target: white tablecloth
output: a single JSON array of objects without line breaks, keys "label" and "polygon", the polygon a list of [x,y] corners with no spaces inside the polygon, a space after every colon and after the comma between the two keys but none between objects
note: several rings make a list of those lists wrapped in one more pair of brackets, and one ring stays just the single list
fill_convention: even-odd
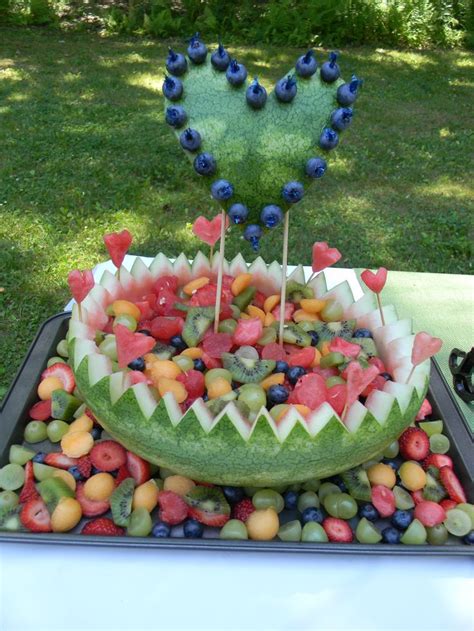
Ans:
[{"label": "white tablecloth", "polygon": [[[474,631],[474,580],[472,560],[467,558],[383,557],[257,553],[233,553],[144,549],[79,548],[67,546],[0,544],[0,631],[44,631],[199,630],[327,630]],[[348,270],[334,269],[327,274],[329,287],[346,277],[359,296],[360,292],[355,275]],[[105,269],[102,264],[96,270],[96,278]],[[129,268],[134,257],[127,257],[126,264]]]}]

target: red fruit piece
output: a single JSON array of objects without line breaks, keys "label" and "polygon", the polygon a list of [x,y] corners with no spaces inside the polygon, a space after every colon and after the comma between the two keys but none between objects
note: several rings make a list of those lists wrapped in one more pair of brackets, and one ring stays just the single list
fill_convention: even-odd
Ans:
[{"label": "red fruit piece", "polygon": [[223,274],[222,281],[222,286],[224,289],[231,290],[231,288],[232,284],[235,279],[232,275],[227,274]]},{"label": "red fruit piece", "polygon": [[365,371],[357,361],[351,361],[345,370],[345,376],[347,383],[347,402],[349,407],[357,400],[359,396],[378,374],[380,370],[375,366],[369,366]]},{"label": "red fruit piece", "polygon": [[146,376],[145,374],[139,371],[130,371],[128,372],[127,373],[127,377],[132,385],[134,385],[138,383],[149,383],[150,381]]},{"label": "red fruit piece", "polygon": [[432,407],[429,401],[425,398],[417,415],[415,420],[418,421],[423,420],[428,416],[432,414]]},{"label": "red fruit piece", "polygon": [[425,501],[425,499],[423,495],[423,491],[420,489],[421,490],[413,491],[411,494],[411,496],[415,504],[416,505],[424,501]]},{"label": "red fruit piece", "polygon": [[384,362],[378,357],[373,357],[369,358],[368,363],[373,366],[376,366],[379,370],[379,372],[386,372],[386,368]]},{"label": "red fruit piece", "polygon": [[253,305],[254,305],[263,310],[264,304],[267,296],[261,292],[257,290],[254,296],[252,301]]},{"label": "red fruit piece", "polygon": [[195,519],[201,523],[213,527],[221,527],[225,525],[230,518],[229,514],[219,514],[209,513],[197,507],[189,506],[188,509],[188,513],[189,517]]},{"label": "red fruit piece", "polygon": [[[189,302],[190,305],[195,306],[213,306],[216,304],[217,292],[217,285],[213,283],[208,283],[207,285],[197,290],[192,296]],[[221,303],[226,304],[232,303],[233,295],[230,289],[223,287],[221,291]]]},{"label": "red fruit piece", "polygon": [[51,532],[52,529],[49,512],[45,504],[41,498],[34,499],[31,499],[25,503],[20,513],[20,521],[27,529],[33,532]]},{"label": "red fruit piece", "polygon": [[92,411],[88,408],[86,408],[84,413],[95,423],[97,423],[97,421]]},{"label": "red fruit piece", "polygon": [[78,459],[69,457],[62,453],[58,452],[54,452],[46,455],[44,461],[47,465],[66,470],[73,466],[77,466]]},{"label": "red fruit piece", "polygon": [[330,248],[327,242],[314,242],[312,250],[312,271],[315,273],[320,271],[340,260],[342,255],[337,248]]},{"label": "red fruit piece", "polygon": [[332,406],[336,413],[340,416],[344,409],[347,398],[347,386],[344,384],[337,384],[327,389],[327,395],[326,399],[328,403]]},{"label": "red fruit piece", "polygon": [[101,515],[105,513],[109,510],[110,506],[109,501],[101,501],[91,500],[86,497],[83,489],[84,483],[79,481],[76,486],[76,498],[80,504],[82,509],[83,516],[88,517],[95,517]]},{"label": "red fruit piece", "polygon": [[188,393],[188,397],[195,399],[202,396],[205,390],[205,378],[203,373],[196,370],[192,369],[188,371],[177,376],[177,380],[181,382],[185,387]]},{"label": "red fruit piece", "polygon": [[247,319],[239,319],[235,330],[233,336],[234,343],[239,346],[248,345],[253,346],[262,335],[263,327],[262,321],[258,318],[251,318]]},{"label": "red fruit piece", "polygon": [[425,526],[432,527],[443,522],[446,517],[445,511],[441,505],[435,502],[426,500],[416,504],[414,511],[414,517],[420,521]]},{"label": "red fruit piece", "polygon": [[445,512],[452,509],[457,507],[457,503],[453,500],[449,499],[444,499],[439,502],[439,503],[442,508],[443,508]]},{"label": "red fruit piece", "polygon": [[115,266],[118,268],[122,265],[125,255],[131,245],[132,239],[131,233],[127,230],[115,233],[109,233],[104,235],[103,239],[110,256]]},{"label": "red fruit piece", "polygon": [[353,539],[353,533],[349,524],[345,521],[338,518],[328,517],[323,520],[322,525],[328,537],[329,541],[343,543],[350,543]]},{"label": "red fruit piece", "polygon": [[171,275],[163,275],[157,279],[154,285],[154,290],[157,295],[161,290],[166,289],[172,292],[176,292],[178,288],[179,281],[177,276]]},{"label": "red fruit piece", "polygon": [[82,528],[81,533],[83,535],[112,536],[120,536],[125,534],[125,530],[114,523],[111,519],[107,518],[99,518],[90,521]]},{"label": "red fruit piece", "polygon": [[204,337],[202,344],[202,348],[211,358],[220,359],[223,353],[229,352],[233,345],[232,335],[228,333],[212,333],[212,332]]},{"label": "red fruit piece", "polygon": [[127,451],[118,443],[111,440],[105,440],[95,444],[90,453],[89,456],[92,465],[101,471],[106,472],[114,471],[127,462]]},{"label": "red fruit piece", "polygon": [[372,502],[382,517],[388,517],[392,515],[396,509],[395,497],[393,492],[388,488],[382,485],[376,485],[372,487]]},{"label": "red fruit piece", "polygon": [[184,321],[182,317],[176,317],[158,316],[152,320],[150,330],[154,338],[169,342],[170,338],[181,333],[184,326]]},{"label": "red fruit piece", "polygon": [[138,486],[150,479],[150,467],[149,463],[144,460],[137,455],[127,450],[126,455],[126,461],[128,469],[131,475],[134,479],[137,486]]},{"label": "red fruit piece", "polygon": [[25,468],[25,481],[19,497],[19,502],[24,503],[32,499],[35,499],[39,497],[35,484],[34,472],[33,471],[33,464],[31,460],[26,463]]},{"label": "red fruit piece", "polygon": [[290,354],[288,361],[289,366],[300,366],[304,368],[309,368],[315,358],[315,348],[311,346],[300,349],[296,352]]},{"label": "red fruit piece", "polygon": [[339,371],[335,368],[321,368],[319,366],[315,367],[314,367],[312,371],[313,373],[321,375],[325,380],[333,376],[342,376],[344,379],[344,374],[340,375]]},{"label": "red fruit piece", "polygon": [[127,366],[133,360],[151,351],[155,345],[155,338],[144,334],[132,332],[126,327],[118,323],[114,329],[116,339],[117,353],[119,366],[123,368]]},{"label": "red fruit piece", "polygon": [[365,389],[361,394],[365,397],[368,397],[371,392],[375,390],[383,390],[384,387],[386,383],[386,379],[380,375],[379,375],[375,377],[375,378]]},{"label": "red fruit piece", "polygon": [[255,508],[250,498],[244,498],[234,505],[232,511],[232,517],[243,522],[246,522],[248,518],[255,510]]},{"label": "red fruit piece", "polygon": [[440,468],[440,479],[450,498],[454,501],[458,503],[466,503],[467,501],[465,493],[459,480],[456,475],[450,467],[444,466]]},{"label": "red fruit piece", "polygon": [[329,347],[330,352],[337,352],[341,353],[346,357],[353,359],[357,358],[361,351],[361,346],[347,341],[339,337],[336,337],[331,340]]},{"label": "red fruit piece", "polygon": [[[154,318],[155,313],[148,300],[143,301],[135,302],[135,305],[139,308],[141,315],[140,320],[150,320]],[[154,300],[153,301],[153,305],[155,302],[155,298],[153,295]]]},{"label": "red fruit piece", "polygon": [[207,353],[203,352],[202,359],[208,371],[209,370],[213,368],[218,368],[222,367],[222,362],[218,359],[210,357]]},{"label": "red fruit piece", "polygon": [[285,350],[276,342],[272,342],[264,346],[261,352],[261,359],[271,359],[277,361],[287,361],[287,354]]},{"label": "red fruit piece", "polygon": [[441,454],[435,454],[431,453],[433,454],[429,454],[422,464],[425,471],[429,466],[433,466],[439,469],[442,467],[448,467],[453,469],[453,462],[449,455]]},{"label": "red fruit piece", "polygon": [[82,271],[77,269],[68,273],[68,283],[70,291],[74,299],[77,303],[81,303],[86,297],[90,291],[94,286],[94,278],[91,270],[86,270]]},{"label": "red fruit piece", "polygon": [[132,477],[132,476],[126,464],[125,464],[120,467],[119,468],[116,476],[115,481],[116,486],[120,486],[119,485],[124,479]]},{"label": "red fruit piece", "polygon": [[365,269],[361,274],[361,278],[368,288],[372,290],[375,293],[379,294],[382,290],[386,282],[387,276],[387,269],[383,267],[380,267],[375,274],[371,270]]},{"label": "red fruit piece", "polygon": [[310,373],[302,376],[297,382],[293,391],[293,395],[297,403],[308,406],[312,411],[318,408],[326,401],[327,391],[324,378],[314,373]]},{"label": "red fruit piece", "polygon": [[423,460],[428,456],[430,448],[429,439],[428,435],[422,429],[414,427],[408,427],[403,433],[399,439],[399,448],[401,456],[406,460],[414,460],[419,461]]},{"label": "red fruit piece", "polygon": [[29,417],[34,420],[43,421],[48,420],[51,416],[51,400],[47,400],[43,401],[40,401],[33,405],[29,411]]},{"label": "red fruit piece", "polygon": [[176,525],[182,522],[188,516],[188,507],[184,500],[177,494],[171,491],[161,491],[158,496],[159,512],[159,519],[171,525]]},{"label": "red fruit piece", "polygon": [[75,381],[73,372],[71,368],[66,364],[58,362],[43,371],[41,375],[41,379],[53,376],[59,378],[63,385],[64,390],[69,393],[72,393],[75,387]]},{"label": "red fruit piece", "polygon": [[91,474],[92,463],[88,455],[87,455],[78,459],[77,465],[76,465],[78,470],[84,479],[85,478],[89,478]]},{"label": "red fruit piece", "polygon": [[[290,302],[286,302],[284,310],[284,321],[290,321],[295,310],[295,305]],[[271,312],[274,317],[278,322],[280,319],[281,309],[281,305],[277,305]]]},{"label": "red fruit piece", "polygon": [[160,316],[170,316],[183,317],[183,311],[177,309],[174,305],[182,303],[182,300],[173,292],[165,288],[158,293],[154,306],[153,306],[156,313]]}]

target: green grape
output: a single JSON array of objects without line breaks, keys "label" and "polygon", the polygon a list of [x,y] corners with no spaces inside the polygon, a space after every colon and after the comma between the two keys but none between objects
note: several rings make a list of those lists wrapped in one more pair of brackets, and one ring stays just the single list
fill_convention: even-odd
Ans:
[{"label": "green grape", "polygon": [[279,539],[283,541],[298,542],[301,540],[302,532],[302,528],[301,524],[299,520],[293,520],[281,526],[278,532]]},{"label": "green grape", "polygon": [[56,348],[57,354],[62,357],[64,358],[68,358],[69,356],[68,348],[68,344],[66,339],[62,339],[58,344]]},{"label": "green grape", "polygon": [[56,443],[60,442],[62,438],[69,430],[69,426],[66,422],[58,420],[53,420],[48,424],[47,429],[47,435],[49,439],[52,443]]},{"label": "green grape", "polygon": [[105,338],[106,337],[106,333],[102,331],[98,330],[95,332],[95,336],[94,340],[97,346],[99,346]]},{"label": "green grape", "polygon": [[347,382],[341,377],[337,376],[333,376],[326,379],[326,387],[329,388],[335,385],[343,385]]},{"label": "green grape", "polygon": [[45,422],[39,421],[30,421],[26,426],[24,432],[24,438],[26,442],[31,443],[37,443],[42,441],[47,438],[47,426]]},{"label": "green grape", "polygon": [[25,476],[24,468],[17,464],[8,464],[0,469],[0,489],[7,491],[14,491],[20,488],[24,484]]},{"label": "green grape", "polygon": [[127,535],[137,537],[145,537],[149,535],[153,526],[152,520],[149,512],[144,507],[140,507],[131,512],[127,529]]},{"label": "green grape", "polygon": [[434,545],[444,545],[448,538],[448,531],[444,524],[439,524],[432,527],[427,528],[427,539],[429,544]]},{"label": "green grape", "polygon": [[397,440],[395,440],[386,447],[382,454],[384,458],[391,459],[395,458],[398,455],[399,451],[399,444]]},{"label": "green grape", "polygon": [[327,303],[319,314],[323,321],[328,322],[340,321],[342,319],[344,311],[342,305],[336,301],[331,299],[327,301]]},{"label": "green grape", "polygon": [[275,342],[277,338],[277,333],[275,329],[271,327],[265,327],[264,329],[263,327],[262,335],[257,342],[259,344],[263,346]]},{"label": "green grape", "polygon": [[232,335],[235,331],[237,327],[237,321],[233,319],[227,319],[225,320],[224,320],[219,323],[218,332],[223,333],[228,333]]},{"label": "green grape", "polygon": [[312,491],[317,492],[319,489],[321,485],[321,480],[314,478],[316,479],[309,480],[303,483],[302,487],[304,491]]},{"label": "green grape", "polygon": [[231,519],[224,525],[219,534],[221,539],[232,540],[244,540],[248,539],[247,529],[245,525],[242,521],[235,519]]},{"label": "green grape", "polygon": [[338,493],[333,493],[325,496],[323,504],[327,512],[333,517],[344,519],[350,519],[356,515],[358,510],[357,503],[349,494],[340,492]]},{"label": "green grape", "polygon": [[283,510],[284,506],[284,501],[282,496],[277,492],[272,489],[260,489],[253,495],[252,500],[253,504],[256,509],[261,509],[274,508],[278,514]]},{"label": "green grape", "polygon": [[18,505],[19,501],[19,497],[14,491],[6,490],[0,492],[0,512],[4,509],[9,509],[13,508]]},{"label": "green grape", "polygon": [[10,446],[9,455],[9,462],[15,464],[24,465],[30,460],[34,457],[36,452],[23,446],[14,444]]},{"label": "green grape", "polygon": [[320,502],[324,503],[324,498],[328,495],[332,493],[341,493],[341,490],[336,484],[328,482],[325,482],[320,485],[318,492]]},{"label": "green grape", "polygon": [[127,314],[121,314],[121,315],[114,317],[113,328],[117,325],[120,324],[124,326],[128,329],[133,332],[137,330],[137,321],[131,315]]},{"label": "green grape", "polygon": [[232,304],[230,305],[232,312],[232,317],[234,320],[238,320],[240,318],[241,312],[240,308],[236,305]]},{"label": "green grape", "polygon": [[99,346],[100,352],[104,354],[114,361],[118,361],[116,342],[114,335],[107,335],[103,341]]},{"label": "green grape", "polygon": [[447,511],[444,523],[449,533],[459,537],[461,537],[469,533],[471,529],[471,520],[469,515],[462,510],[456,508]]},{"label": "green grape", "polygon": [[469,503],[461,503],[456,506],[457,509],[461,510],[467,514],[470,517],[471,521],[472,529],[474,529],[474,505]]},{"label": "green grape", "polygon": [[331,352],[322,357],[320,361],[320,368],[327,368],[337,366],[344,363],[345,359],[343,354],[339,352]]},{"label": "green grape", "polygon": [[258,412],[262,406],[265,406],[266,402],[266,395],[265,391],[262,387],[257,384],[248,383],[250,384],[244,384],[240,389],[238,400],[246,403],[250,410],[254,412]]},{"label": "green grape", "polygon": [[114,317],[115,315],[113,304],[114,303],[110,304],[106,307],[106,315],[110,317]]},{"label": "green grape", "polygon": [[222,368],[214,368],[210,370],[205,374],[205,384],[207,389],[212,382],[219,378],[223,378],[230,383],[232,383],[232,375],[229,370]]},{"label": "green grape", "polygon": [[180,369],[184,372],[188,372],[188,371],[193,369],[194,368],[194,364],[193,360],[189,357],[184,355],[180,355],[172,357],[172,361],[178,365]]},{"label": "green grape", "polygon": [[425,528],[421,522],[417,519],[414,519],[403,534],[401,538],[401,543],[409,545],[420,545],[425,543],[427,538],[427,533]]},{"label": "green grape", "polygon": [[270,414],[274,420],[278,420],[281,414],[289,409],[289,405],[287,404],[278,404],[276,405],[270,409]]},{"label": "green grape", "polygon": [[414,501],[409,492],[397,485],[392,489],[395,497],[396,508],[400,510],[408,510],[414,507]]},{"label": "green grape", "polygon": [[430,445],[430,449],[433,453],[440,454],[445,454],[449,451],[450,447],[450,441],[445,435],[441,434],[433,434],[429,440]]},{"label": "green grape", "polygon": [[306,508],[313,507],[319,508],[320,504],[320,501],[317,494],[313,491],[306,491],[299,496],[297,503],[297,509],[301,514]]},{"label": "green grape", "polygon": [[56,356],[54,356],[50,358],[47,363],[47,367],[49,367],[55,364],[60,363],[66,363],[65,359],[61,358],[63,357]]},{"label": "green grape", "polygon": [[33,462],[33,468],[34,476],[38,481],[42,481],[48,478],[53,476],[57,469],[54,467],[40,463]]},{"label": "green grape", "polygon": [[365,518],[361,518],[356,528],[355,534],[357,539],[360,543],[369,544],[374,544],[380,542],[382,539],[382,535],[374,525],[374,524]]},{"label": "green grape", "polygon": [[235,353],[236,356],[246,359],[255,360],[259,359],[259,355],[257,349],[251,346],[247,345],[244,345],[239,348],[238,349]]},{"label": "green grape", "polygon": [[429,437],[430,437],[436,434],[441,434],[443,430],[443,420],[436,420],[434,421],[429,421],[421,422],[418,424],[420,428],[424,430]]},{"label": "green grape", "polygon": [[309,522],[304,525],[302,530],[301,541],[306,542],[320,543],[321,542],[328,542],[328,538],[326,533],[323,527],[319,523],[315,522]]}]

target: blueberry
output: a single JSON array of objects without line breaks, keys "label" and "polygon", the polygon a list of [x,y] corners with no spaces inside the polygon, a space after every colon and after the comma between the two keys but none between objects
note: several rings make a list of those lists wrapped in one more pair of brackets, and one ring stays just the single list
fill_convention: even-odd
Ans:
[{"label": "blueberry", "polygon": [[91,476],[97,474],[97,473],[101,473],[102,471],[101,469],[94,466],[92,466],[91,469]]},{"label": "blueberry", "polygon": [[151,331],[150,331],[147,329],[141,329],[136,332],[141,334],[146,335],[152,337]]},{"label": "blueberry", "polygon": [[255,224],[251,224],[246,227],[244,234],[244,238],[249,241],[254,251],[258,251],[259,247],[259,242],[262,235],[262,231],[261,227]]},{"label": "blueberry", "polygon": [[319,139],[319,146],[324,150],[330,150],[336,147],[339,141],[339,137],[337,133],[333,130],[329,128],[325,128],[322,132]]},{"label": "blueberry", "polygon": [[464,543],[468,545],[474,545],[474,530],[471,530],[469,533],[464,536],[462,540],[463,542]]},{"label": "blueberry", "polygon": [[187,348],[187,345],[181,335],[176,335],[171,337],[169,342],[171,346],[172,346],[177,349],[178,352],[181,352]]},{"label": "blueberry", "polygon": [[219,43],[218,48],[212,53],[211,58],[211,62],[214,68],[219,71],[226,71],[230,63],[230,57],[228,53],[222,45],[223,44]]},{"label": "blueberry", "polygon": [[358,513],[360,518],[365,518],[372,522],[376,521],[381,517],[378,511],[372,504],[368,503],[360,506]]},{"label": "blueberry", "polygon": [[340,86],[337,91],[337,100],[340,105],[345,107],[349,106],[353,104],[357,98],[358,94],[358,88],[362,85],[362,81],[358,79],[354,74],[350,83],[346,83]]},{"label": "blueberry", "polygon": [[194,365],[194,369],[201,372],[205,372],[206,368],[206,366],[202,359],[201,358],[197,358],[193,360]]},{"label": "blueberry", "polygon": [[247,71],[244,65],[238,63],[236,59],[232,59],[229,66],[226,71],[226,77],[228,82],[234,87],[238,87],[244,83],[247,77]]},{"label": "blueberry", "polygon": [[292,101],[296,95],[297,91],[297,82],[291,74],[278,81],[275,88],[275,92],[277,99],[281,102],[287,103]]},{"label": "blueberry", "polygon": [[285,504],[285,508],[288,510],[295,510],[297,507],[297,505],[299,494],[295,491],[288,490],[290,491],[286,491],[283,495],[283,497]]},{"label": "blueberry", "polygon": [[288,389],[282,385],[273,385],[268,389],[267,394],[268,400],[270,405],[275,405],[284,403],[288,400],[289,393]]},{"label": "blueberry", "polygon": [[228,181],[224,179],[220,179],[213,182],[211,186],[211,194],[213,198],[219,201],[225,201],[229,199],[233,196],[234,190],[232,184]]},{"label": "blueberry", "polygon": [[322,80],[328,83],[332,83],[338,79],[340,75],[340,70],[339,66],[336,62],[338,56],[336,52],[331,52],[329,56],[329,61],[322,64],[320,71],[320,76]]},{"label": "blueberry", "polygon": [[312,507],[307,507],[302,513],[301,517],[301,521],[305,524],[309,522],[316,522],[321,524],[324,519],[324,515],[320,508]]},{"label": "blueberry", "polygon": [[277,360],[276,363],[275,368],[273,372],[278,373],[285,373],[288,371],[289,367],[288,363],[282,360]]},{"label": "blueberry", "polygon": [[348,128],[352,121],[353,112],[352,108],[338,108],[332,113],[331,118],[331,124],[334,129],[338,131],[343,131]]},{"label": "blueberry", "polygon": [[95,428],[94,426],[90,432],[90,433],[94,440],[95,441],[99,440],[100,439],[102,434],[102,430],[101,428],[96,426]]},{"label": "blueberry", "polygon": [[203,175],[211,175],[215,173],[216,169],[216,163],[215,159],[211,153],[204,153],[198,154],[194,160],[194,168],[198,174]]},{"label": "blueberry", "polygon": [[370,330],[365,328],[359,328],[354,331],[352,336],[356,338],[371,338],[372,334]]},{"label": "blueberry", "polygon": [[306,369],[300,366],[291,366],[286,373],[288,381],[293,385],[295,385],[298,380],[299,379],[304,375],[306,374]]},{"label": "blueberry", "polygon": [[413,516],[412,512],[404,510],[396,510],[391,517],[391,522],[392,526],[393,526],[399,530],[406,530],[413,520]]},{"label": "blueberry", "polygon": [[242,385],[232,379],[231,384],[232,390],[238,390],[240,387]]},{"label": "blueberry", "polygon": [[37,452],[33,458],[32,459],[33,462],[39,463],[43,464],[45,460],[46,454],[45,454],[42,452]]},{"label": "blueberry", "polygon": [[395,460],[388,459],[384,459],[383,462],[389,466],[396,472],[398,471],[399,465]]},{"label": "blueberry", "polygon": [[347,488],[345,484],[342,479],[339,476],[335,475],[337,476],[332,476],[326,479],[325,481],[332,483],[339,487],[342,492],[347,492]]},{"label": "blueberry", "polygon": [[303,198],[304,194],[304,187],[300,182],[296,181],[292,181],[285,184],[282,189],[281,195],[285,202],[291,204],[299,202]]},{"label": "blueberry", "polygon": [[235,203],[230,207],[228,211],[228,215],[231,221],[235,224],[240,224],[245,223],[248,216],[249,212],[248,208],[244,205],[240,203]]},{"label": "blueberry", "polygon": [[312,346],[316,347],[319,342],[319,336],[317,332],[315,331],[310,330],[308,333],[310,335],[311,339],[311,346]]},{"label": "blueberry", "polygon": [[272,228],[276,226],[280,223],[283,218],[283,213],[280,207],[273,204],[271,204],[264,207],[261,213],[260,218],[261,222],[268,228]]},{"label": "blueberry", "polygon": [[162,88],[164,96],[171,101],[175,101],[180,99],[182,95],[183,91],[183,86],[181,80],[175,77],[165,76]]},{"label": "blueberry", "polygon": [[395,528],[391,527],[386,527],[381,531],[382,538],[382,542],[390,544],[396,544],[400,543],[401,535],[400,531]]},{"label": "blueberry", "polygon": [[139,371],[143,371],[145,368],[145,361],[142,357],[138,357],[130,362],[127,367],[131,369],[132,370]]},{"label": "blueberry", "polygon": [[321,178],[325,173],[327,169],[327,164],[325,160],[321,158],[317,157],[313,157],[307,161],[305,170],[307,175],[312,178]]},{"label": "blueberry", "polygon": [[205,402],[207,402],[209,399],[209,397],[207,393],[204,393],[202,396],[202,400]]},{"label": "blueberry", "polygon": [[379,374],[387,381],[393,381],[393,379],[389,372],[383,372]]},{"label": "blueberry", "polygon": [[306,54],[299,57],[296,63],[295,67],[296,73],[300,76],[305,78],[310,77],[316,72],[317,66],[317,62],[315,58],[313,50],[309,50]]},{"label": "blueberry", "polygon": [[193,152],[199,149],[201,145],[201,137],[198,131],[188,128],[180,134],[180,143],[183,149]]},{"label": "blueberry", "polygon": [[241,487],[229,486],[223,486],[222,490],[226,498],[230,504],[235,504],[240,501],[245,497],[245,492]]},{"label": "blueberry", "polygon": [[255,109],[259,109],[263,108],[266,102],[267,98],[267,94],[266,90],[258,81],[256,76],[254,80],[251,84],[246,91],[246,100],[249,106]]},{"label": "blueberry", "polygon": [[187,68],[187,63],[186,59],[184,55],[180,53],[177,53],[170,47],[166,63],[166,67],[169,73],[176,76],[180,76],[186,72]]},{"label": "blueberry", "polygon": [[176,105],[167,107],[165,115],[166,123],[175,128],[179,128],[183,126],[187,119],[187,115],[183,107]]},{"label": "blueberry", "polygon": [[204,43],[200,41],[199,37],[199,33],[196,33],[190,40],[187,50],[188,55],[191,60],[194,64],[201,64],[205,61],[207,54],[208,50]]},{"label": "blueberry", "polygon": [[185,521],[183,525],[183,531],[184,537],[189,538],[201,538],[203,534],[204,530],[204,526],[198,521],[194,519],[190,518]]},{"label": "blueberry", "polygon": [[82,481],[84,478],[79,470],[77,466],[73,466],[68,469],[68,472],[73,476],[76,481]]},{"label": "blueberry", "polygon": [[165,538],[170,537],[171,531],[171,526],[164,522],[159,521],[153,526],[151,534],[155,537],[161,538]]}]

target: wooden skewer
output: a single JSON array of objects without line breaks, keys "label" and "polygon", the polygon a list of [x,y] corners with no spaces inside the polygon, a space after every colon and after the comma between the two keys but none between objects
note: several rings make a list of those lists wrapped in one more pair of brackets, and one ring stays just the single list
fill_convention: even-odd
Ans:
[{"label": "wooden skewer", "polygon": [[382,326],[385,326],[385,322],[384,317],[382,305],[380,295],[379,293],[376,294],[377,300],[377,301],[380,313]]},{"label": "wooden skewer", "polygon": [[279,334],[279,345],[283,347],[284,314],[285,310],[286,294],[287,269],[288,251],[289,223],[289,210],[286,211],[284,218],[283,250],[282,257],[282,276],[280,300],[280,311]]},{"label": "wooden skewer", "polygon": [[79,320],[82,324],[83,320],[83,316],[82,311],[81,302],[80,302],[76,304],[78,304],[78,310]]},{"label": "wooden skewer", "polygon": [[214,246],[212,245],[210,245],[210,252],[209,257],[211,265],[212,268],[212,261],[214,253]]},{"label": "wooden skewer", "polygon": [[414,373],[416,366],[417,365],[413,365],[409,374],[406,381],[406,384],[408,384]]},{"label": "wooden skewer", "polygon": [[225,210],[222,210],[221,217],[222,221],[221,226],[220,240],[219,257],[218,269],[217,286],[217,290],[215,310],[214,329],[214,333],[218,332],[221,301],[222,286],[223,278],[223,272],[225,248],[226,220],[226,214]]}]

